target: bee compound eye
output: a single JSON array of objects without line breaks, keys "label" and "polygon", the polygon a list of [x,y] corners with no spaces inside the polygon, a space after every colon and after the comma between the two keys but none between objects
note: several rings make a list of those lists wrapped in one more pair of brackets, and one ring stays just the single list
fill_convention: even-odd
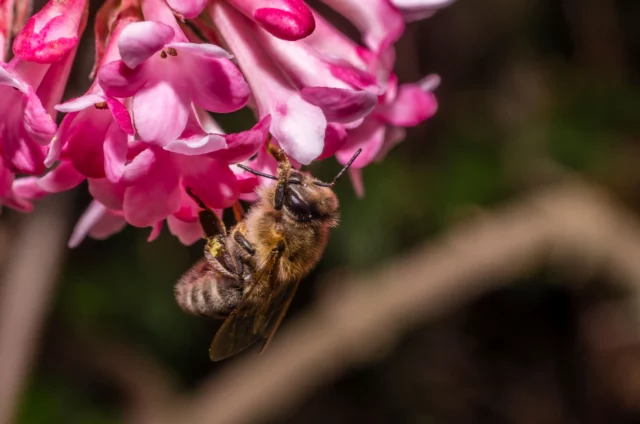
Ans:
[{"label": "bee compound eye", "polygon": [[312,219],[312,207],[305,201],[301,198],[297,192],[293,190],[290,190],[285,198],[285,204],[289,211],[293,214],[299,219],[305,221]]}]

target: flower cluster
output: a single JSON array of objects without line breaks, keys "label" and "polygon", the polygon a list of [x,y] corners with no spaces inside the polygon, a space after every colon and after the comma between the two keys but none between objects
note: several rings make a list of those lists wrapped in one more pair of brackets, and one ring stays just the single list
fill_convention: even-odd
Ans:
[{"label": "flower cluster", "polygon": [[[432,92],[440,80],[433,75],[413,84],[399,85],[393,72],[394,54],[393,45],[403,33],[405,22],[429,16],[452,0],[322,0],[330,7],[350,20],[361,33],[362,45],[349,39],[302,0],[106,0],[95,16],[95,63],[91,85],[85,95],[60,103],[88,17],[88,0],[51,0],[30,18],[28,0],[4,0],[0,6],[0,53],[9,58],[13,33],[13,58],[0,64],[0,204],[30,212],[33,200],[80,185],[86,179],[93,201],[76,226],[69,245],[76,246],[86,235],[104,239],[127,225],[151,228],[150,240],[158,236],[166,219],[169,231],[187,245],[203,236],[197,219],[198,207],[186,192],[187,186],[210,207],[220,211],[241,199],[251,199],[259,182],[256,177],[232,165],[243,162],[257,169],[273,172],[274,164],[263,149],[269,134],[298,165],[334,156],[344,164],[358,148],[364,149],[350,170],[357,190],[362,191],[358,170],[381,157],[404,136],[404,127],[415,126],[435,113],[437,104]],[[245,132],[226,134],[210,113],[232,113],[248,105],[255,112],[258,122]],[[57,126],[57,113],[65,114]]]}]

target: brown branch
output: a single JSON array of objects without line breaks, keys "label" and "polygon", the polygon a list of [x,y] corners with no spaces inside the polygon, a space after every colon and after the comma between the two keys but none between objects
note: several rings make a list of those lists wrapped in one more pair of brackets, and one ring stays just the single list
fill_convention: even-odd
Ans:
[{"label": "brown branch", "polygon": [[263,422],[278,417],[309,395],[317,386],[330,381],[350,366],[375,359],[392,347],[395,339],[424,320],[432,318],[493,287],[505,284],[549,259],[582,259],[581,265],[596,262],[607,263],[617,276],[629,283],[640,282],[640,230],[633,217],[600,191],[577,182],[573,182],[541,193],[465,224],[437,242],[419,249],[409,256],[368,275],[348,278],[320,300],[315,307],[283,329],[269,349],[261,357],[248,355],[205,382],[194,395],[170,411],[162,411],[154,422],[219,423],[229,424]]},{"label": "brown branch", "polygon": [[0,423],[11,423],[17,402],[24,387],[48,305],[53,292],[54,285],[66,247],[68,211],[68,198],[63,194],[41,201],[34,214],[25,218],[16,238],[0,288]]}]

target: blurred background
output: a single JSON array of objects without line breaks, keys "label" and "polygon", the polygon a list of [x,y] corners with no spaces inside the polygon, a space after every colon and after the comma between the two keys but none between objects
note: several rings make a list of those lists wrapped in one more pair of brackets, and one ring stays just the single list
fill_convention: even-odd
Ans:
[{"label": "blurred background", "polygon": [[[340,227],[333,231],[323,262],[302,284],[282,329],[314,301],[328,275],[357,274],[402,256],[468,218],[574,172],[602,186],[640,216],[640,1],[628,0],[459,0],[429,19],[409,25],[398,49],[397,73],[402,82],[412,82],[429,73],[439,73],[443,82],[436,92],[440,107],[438,113],[423,125],[409,130],[408,137],[380,163],[364,169],[365,198],[357,198],[346,179],[337,188],[344,215]],[[566,272],[545,266],[499,290],[487,292],[400,337],[399,343],[372,362],[350,370],[315,391],[276,423],[557,423],[640,422],[640,343],[634,337],[636,312],[618,314],[615,304],[627,295],[606,272],[582,273],[583,263]],[[106,241],[85,240],[77,249],[64,251],[63,266],[56,276],[50,304],[43,306],[44,326],[36,336],[37,350],[18,404],[16,423],[130,423],[134,408],[161,398],[163,389],[186,393],[242,358],[212,364],[207,357],[208,346],[220,323],[184,315],[173,299],[173,283],[202,255],[202,243],[186,248],[166,231],[153,243],[146,243],[147,231],[129,227]],[[0,218],[0,284],[5,284],[6,270],[26,222],[31,218],[5,210]],[[73,205],[58,224],[67,234],[90,200],[85,186],[63,200]],[[79,84],[66,97],[82,94],[92,58],[88,57],[70,77]],[[313,164],[311,172],[326,180],[340,168],[332,159]],[[224,129],[245,128],[249,118],[243,114],[221,119]],[[629,340],[622,348],[601,350],[613,338]],[[618,331],[602,332],[602,321]],[[36,256],[30,262],[37,268],[43,256]],[[340,281],[331,280],[332,290],[339,291]],[[85,37],[84,46],[89,50],[93,41]],[[354,33],[345,22],[338,22],[348,32]]]}]

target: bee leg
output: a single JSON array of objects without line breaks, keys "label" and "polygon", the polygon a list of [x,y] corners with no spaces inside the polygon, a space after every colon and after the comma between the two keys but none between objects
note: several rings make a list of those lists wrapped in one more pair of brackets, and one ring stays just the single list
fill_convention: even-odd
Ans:
[{"label": "bee leg", "polygon": [[242,248],[252,257],[255,253],[255,249],[253,246],[240,231],[236,231],[233,236],[235,242]]},{"label": "bee leg", "polygon": [[200,222],[207,239],[210,240],[219,235],[226,235],[226,227],[220,218],[216,215],[214,211],[210,208],[199,198],[194,194],[191,188],[186,189],[187,194],[191,197],[202,210],[198,213]]},{"label": "bee leg", "polygon": [[267,146],[267,150],[278,162],[278,170],[277,174],[278,178],[278,182],[275,193],[274,204],[274,208],[278,210],[282,209],[288,180],[291,170],[291,165],[284,151],[277,148],[269,142]]}]

